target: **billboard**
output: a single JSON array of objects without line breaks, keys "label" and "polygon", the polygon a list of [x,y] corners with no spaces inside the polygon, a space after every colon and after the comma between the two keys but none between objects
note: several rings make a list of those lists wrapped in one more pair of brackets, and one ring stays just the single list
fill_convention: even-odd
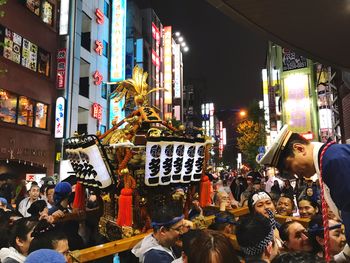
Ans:
[{"label": "billboard", "polygon": [[54,137],[57,138],[63,138],[64,136],[64,125],[65,107],[65,99],[62,97],[58,97],[56,100],[55,119],[55,132]]},{"label": "billboard", "polygon": [[112,6],[112,17],[111,21],[112,26],[111,35],[111,51],[110,74],[110,81],[114,82],[121,81],[125,79],[125,68],[126,46],[126,0],[114,0]]},{"label": "billboard", "polygon": [[284,80],[283,108],[283,112],[285,123],[289,125],[293,132],[302,133],[308,132],[312,130],[311,123],[311,106],[309,88],[309,78],[307,74],[299,73],[295,74],[289,74]]},{"label": "billboard", "polygon": [[[113,125],[112,126],[112,122],[114,119],[117,123],[119,122],[125,118],[125,110],[123,110],[123,107],[125,103],[125,98],[124,98],[117,102],[114,98],[117,96],[115,94],[112,98],[111,96],[109,103],[110,103],[109,123],[109,124],[110,129]],[[122,125],[121,127],[123,127]]]},{"label": "billboard", "polygon": [[268,133],[270,129],[270,125],[269,108],[269,99],[268,86],[267,71],[268,70],[264,69],[262,71],[263,90],[263,103],[264,113],[264,117],[266,124],[266,130]]},{"label": "billboard", "polygon": [[165,27],[164,28],[164,87],[166,90],[164,93],[164,103],[167,104],[171,104],[172,102],[172,28],[171,26],[167,26]]},{"label": "billboard", "polygon": [[174,98],[181,98],[181,57],[180,44],[176,44],[174,40],[173,41],[173,45],[174,63]]},{"label": "billboard", "polygon": [[287,71],[296,69],[305,68],[307,67],[307,60],[305,57],[297,55],[294,51],[291,50],[286,48],[282,48],[282,57],[283,71]]}]

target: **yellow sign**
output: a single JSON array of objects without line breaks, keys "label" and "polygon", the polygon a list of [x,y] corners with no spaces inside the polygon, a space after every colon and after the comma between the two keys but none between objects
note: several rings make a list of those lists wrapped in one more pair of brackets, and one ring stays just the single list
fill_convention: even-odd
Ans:
[{"label": "yellow sign", "polygon": [[141,107],[140,109],[142,120],[145,122],[153,122],[151,123],[161,122],[161,120],[159,116],[155,111],[153,108],[149,107]]}]

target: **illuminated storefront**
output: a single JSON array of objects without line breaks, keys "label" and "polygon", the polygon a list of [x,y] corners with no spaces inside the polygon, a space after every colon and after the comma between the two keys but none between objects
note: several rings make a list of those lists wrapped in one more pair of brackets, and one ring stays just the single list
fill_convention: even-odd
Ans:
[{"label": "illuminated storefront", "polygon": [[[1,21],[0,30],[0,42],[5,44],[0,50],[1,69],[7,69],[0,79],[0,173],[13,173],[19,178],[25,179],[27,174],[39,174],[53,175],[55,159],[53,130],[55,103],[57,95],[56,88],[56,62],[54,58],[57,53],[58,36],[56,31],[58,18],[57,8],[59,7],[59,2],[55,0],[50,1],[42,0],[27,0],[23,1],[8,1],[2,7],[5,14]],[[20,17],[21,23],[17,23]]]}]

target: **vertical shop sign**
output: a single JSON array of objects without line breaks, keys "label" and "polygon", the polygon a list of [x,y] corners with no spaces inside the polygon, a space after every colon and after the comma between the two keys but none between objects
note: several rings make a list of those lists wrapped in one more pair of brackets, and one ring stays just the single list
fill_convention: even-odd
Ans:
[{"label": "vertical shop sign", "polygon": [[58,49],[57,60],[57,88],[60,89],[64,89],[65,87],[66,66],[66,48],[64,48],[59,50]]},{"label": "vertical shop sign", "polygon": [[56,101],[55,120],[55,138],[63,138],[64,134],[64,124],[65,106],[65,99],[62,97],[58,97]]},{"label": "vertical shop sign", "polygon": [[112,41],[111,46],[111,52],[110,73],[110,81],[114,82],[124,80],[125,78],[125,67],[126,45],[126,0],[114,0],[112,6],[112,28],[111,37]]}]

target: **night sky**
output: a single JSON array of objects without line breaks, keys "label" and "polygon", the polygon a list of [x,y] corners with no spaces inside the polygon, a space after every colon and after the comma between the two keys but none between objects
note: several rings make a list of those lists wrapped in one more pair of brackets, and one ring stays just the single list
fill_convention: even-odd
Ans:
[{"label": "night sky", "polygon": [[206,93],[207,99],[213,101],[219,109],[235,108],[246,107],[253,100],[262,100],[261,69],[265,66],[267,40],[258,34],[232,20],[216,9],[204,0],[149,0],[148,2],[156,12],[158,16],[164,25],[173,25],[173,31],[180,31],[189,47],[190,51],[184,55],[184,69],[185,85],[190,78],[199,79],[203,79],[206,83],[207,88]]}]

